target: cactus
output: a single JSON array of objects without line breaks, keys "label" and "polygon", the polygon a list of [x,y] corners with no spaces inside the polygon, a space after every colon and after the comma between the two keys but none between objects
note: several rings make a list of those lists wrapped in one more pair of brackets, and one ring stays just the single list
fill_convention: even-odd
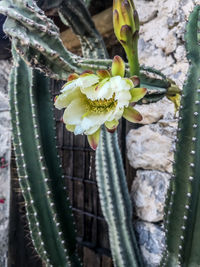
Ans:
[{"label": "cactus", "polygon": [[[46,17],[42,11],[34,3],[29,1],[25,3],[18,0],[13,2],[9,1],[2,1],[0,7],[0,11],[9,17],[8,18],[4,26],[5,32],[11,37],[16,40],[16,50],[29,65],[44,72],[52,78],[63,80],[66,80],[70,72],[75,72],[80,73],[87,69],[95,70],[102,69],[107,69],[112,65],[112,60],[106,59],[93,58],[91,59],[78,57],[67,51],[60,40],[58,28],[54,25],[52,21]],[[93,22],[90,30],[88,31],[89,24],[85,22],[80,25],[85,25],[87,32],[92,32],[93,39],[96,39],[97,33],[94,29]],[[80,31],[78,25],[75,24],[73,27],[81,38],[83,44],[84,38],[86,43],[90,42],[82,35],[86,32]],[[98,37],[98,46],[100,46],[98,50],[98,56],[102,55],[105,48],[102,44],[102,38]],[[162,77],[161,73],[155,70],[141,66],[141,71],[157,74]],[[87,46],[87,56],[90,51],[91,57],[97,55],[96,45],[91,48]],[[145,85],[145,78],[142,82],[143,76],[141,76],[141,82],[148,90],[148,83]],[[81,17],[81,13],[84,6],[80,5],[78,15],[76,15]],[[152,82],[150,88],[154,87],[156,91],[157,85]],[[127,75],[130,75],[128,65],[126,65],[126,71]],[[65,10],[65,14],[61,11],[63,19],[68,14]],[[166,82],[163,88],[166,94]],[[92,49],[94,54],[91,54]],[[64,4],[67,5],[68,1]],[[86,47],[83,52],[85,53]]]},{"label": "cactus", "polygon": [[115,266],[143,266],[143,262],[137,244],[133,229],[132,218],[132,207],[129,195],[120,152],[119,151],[118,142],[116,132],[112,135],[108,133],[103,128],[101,135],[99,144],[96,155],[96,166],[98,186],[100,196],[102,211],[109,226],[110,246],[111,244],[112,255]]},{"label": "cactus", "polygon": [[[20,184],[26,203],[27,215],[34,246],[44,262],[49,266],[79,266],[80,263],[76,256],[75,236],[74,232],[70,206],[65,194],[60,165],[56,153],[55,135],[48,79],[37,71],[30,68],[30,66],[43,72],[48,76],[62,80],[66,80],[70,71],[80,73],[86,69],[96,70],[101,69],[108,69],[111,65],[111,60],[106,59],[107,53],[103,41],[96,30],[87,10],[81,0],[49,1],[40,1],[39,3],[48,9],[58,7],[58,11],[64,23],[70,24],[75,32],[81,39],[84,58],[73,55],[63,45],[59,35],[59,31],[50,19],[46,17],[43,11],[31,0],[3,0],[0,5],[0,11],[8,16],[4,29],[12,39],[13,46],[14,66],[10,78],[10,100],[13,130],[13,138],[16,154]],[[123,166],[116,133],[112,135],[103,129],[101,135],[96,159],[97,179],[103,213],[108,224],[111,248],[115,266],[143,266],[142,258],[135,237],[132,222],[132,209],[127,187]],[[140,81],[143,87],[148,87],[148,92],[145,101],[149,102],[156,101],[166,95],[170,87],[170,82],[159,72],[150,68],[140,67]],[[126,75],[131,74],[128,66],[126,64]],[[157,75],[156,79],[148,76]]]},{"label": "cactus", "polygon": [[200,233],[199,229],[200,217],[199,195],[200,185],[199,153],[200,149],[199,145],[200,127],[199,123],[200,105],[200,24],[200,5],[197,5],[190,16],[188,22],[185,36],[187,55],[190,65],[187,81],[184,86],[179,119],[176,145],[175,160],[173,168],[174,175],[171,181],[170,187],[166,201],[165,216],[166,248],[163,255],[161,266],[184,266],[193,267],[200,265],[200,258],[199,247]]},{"label": "cactus", "polygon": [[54,149],[55,145],[55,135],[52,117],[52,105],[49,98],[49,80],[39,73],[34,71],[34,76],[32,70],[28,68],[25,62],[13,50],[15,64],[11,74],[10,83],[11,114],[12,118],[13,132],[14,140],[13,140],[16,152],[20,184],[26,202],[27,214],[34,246],[42,258],[48,265],[59,266],[80,266],[76,253],[76,248],[75,235],[73,229],[73,220],[71,217],[71,211],[64,187],[59,165],[59,160]]}]

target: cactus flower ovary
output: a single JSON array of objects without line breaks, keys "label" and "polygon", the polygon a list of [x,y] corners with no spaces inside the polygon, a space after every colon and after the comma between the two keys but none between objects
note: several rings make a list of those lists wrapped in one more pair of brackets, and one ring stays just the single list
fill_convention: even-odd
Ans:
[{"label": "cactus flower ovary", "polygon": [[64,86],[60,94],[56,99],[55,104],[56,108],[60,109],[65,108],[63,120],[68,130],[74,132],[75,135],[80,134],[86,134],[88,137],[88,141],[93,149],[97,148],[100,132],[100,127],[104,124],[109,131],[112,132],[117,128],[119,119],[123,116],[128,120],[132,122],[138,122],[142,120],[141,114],[134,109],[130,104],[130,103],[139,101],[146,93],[146,88],[134,88],[134,82],[128,78],[124,78],[125,69],[125,65],[123,61],[119,56],[115,56],[112,66],[111,72],[104,70],[100,70],[95,74],[91,72],[87,72],[80,75],[72,74],[69,76],[68,81]]}]

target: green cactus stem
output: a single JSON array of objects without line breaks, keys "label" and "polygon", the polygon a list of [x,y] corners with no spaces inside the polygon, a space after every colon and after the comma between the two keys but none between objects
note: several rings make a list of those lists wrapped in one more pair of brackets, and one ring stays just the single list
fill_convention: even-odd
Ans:
[{"label": "green cactus stem", "polygon": [[[138,265],[142,266],[142,258],[138,247],[133,228],[132,217],[132,207],[127,186],[120,150],[118,144],[117,133],[113,134],[108,133],[104,128],[102,130],[99,147],[98,146],[96,157],[96,167],[97,181],[101,205],[104,216],[108,225],[111,249],[113,259],[115,266],[138,266]],[[82,28],[80,31],[80,21],[75,20],[69,23],[71,24],[75,23],[75,30],[82,39],[82,44],[88,41],[92,40],[89,38],[94,38],[93,23],[89,23],[89,19],[86,23],[82,22]],[[105,48],[101,43],[103,41],[99,38],[99,44],[95,49],[92,47],[83,45],[84,49],[84,55],[89,55],[95,58],[105,58],[107,55]],[[73,16],[74,8],[71,8],[71,12]],[[85,30],[89,32],[85,38]],[[67,20],[67,13],[63,13]]]},{"label": "green cactus stem", "polygon": [[22,144],[19,138],[20,134],[19,127],[18,129],[19,123],[19,121],[17,116],[16,115],[17,110],[16,109],[16,101],[17,103],[16,94],[14,90],[15,86],[16,67],[13,67],[10,76],[9,89],[10,87],[9,95],[10,93],[10,106],[12,111],[11,114],[12,122],[13,136],[13,140],[17,167],[19,183],[25,200],[26,212],[27,218],[28,216],[29,228],[31,229],[30,233],[34,247],[36,250],[38,254],[40,254],[41,258],[44,262],[48,262],[48,257],[44,252],[46,251],[40,235],[37,234],[40,232],[40,229],[35,215],[36,211],[32,205],[31,201],[32,199],[29,189],[30,189],[30,185],[28,179],[25,179],[28,177],[27,173],[26,168],[23,167],[25,164],[24,160],[22,156],[23,155],[22,148]]},{"label": "green cactus stem", "polygon": [[[75,72],[80,73],[86,69],[98,70],[99,69],[109,69],[111,65],[112,61],[108,59],[96,59],[96,57],[102,57],[105,50],[105,47],[102,41],[94,27],[92,20],[86,19],[81,14],[86,13],[88,19],[89,15],[85,10],[84,4],[79,4],[80,0],[74,1],[64,1],[63,3],[64,7],[59,9],[64,22],[66,22],[70,12],[70,14],[74,14],[71,18],[71,22],[69,21],[76,33],[80,36],[83,49],[84,56],[91,56],[93,59],[80,58],[67,51],[59,37],[59,31],[52,21],[45,16],[43,12],[32,3],[28,2],[22,2],[13,4],[9,1],[2,1],[0,7],[0,11],[9,16],[4,27],[6,32],[15,40],[15,45],[18,52],[26,62],[35,68],[39,69],[46,73],[49,77],[66,80],[70,72]],[[166,77],[159,72],[153,69],[141,66],[141,85],[150,90],[145,99],[147,103],[157,101],[163,97],[169,84],[166,80]],[[164,86],[158,86],[157,82],[152,79],[150,85],[146,78],[151,74],[155,74],[160,76],[164,82]],[[126,72],[127,76],[130,76],[130,71],[127,64],[126,66]],[[95,46],[88,45],[93,38]],[[78,10],[74,9],[74,5],[79,6]],[[145,71],[146,76],[143,75],[143,71]]]},{"label": "green cactus stem", "polygon": [[105,45],[101,36],[98,32],[92,19],[87,8],[86,8],[84,3],[80,0],[64,0],[60,6],[58,12],[64,24],[69,25],[70,25],[75,34],[79,37],[81,43],[82,53],[84,57],[89,58],[104,58],[105,52],[106,54],[106,58],[108,58],[108,56]]},{"label": "green cactus stem", "polygon": [[134,266],[143,266],[143,261],[138,247],[133,228],[132,215],[132,206],[127,186],[120,150],[118,146],[118,140],[117,133],[112,134],[108,133],[103,127],[101,134],[99,145],[96,154],[96,167],[98,187],[102,210],[109,227],[110,246],[111,246],[112,255],[115,266],[119,267]]},{"label": "green cactus stem", "polygon": [[[5,29],[12,39],[14,47],[13,51],[15,62],[15,78],[11,78],[11,84],[14,88],[13,92],[12,113],[15,145],[16,149],[21,183],[27,205],[28,218],[30,222],[30,228],[36,249],[48,266],[80,266],[76,253],[75,236],[73,228],[73,221],[71,217],[71,210],[65,192],[58,159],[56,154],[55,133],[54,129],[52,109],[48,87],[48,80],[37,72],[30,69],[26,63],[42,71],[52,77],[62,80],[66,80],[68,73],[73,71],[80,73],[86,69],[108,69],[111,65],[110,60],[104,60],[107,55],[102,39],[98,35],[91,18],[86,21],[81,17],[81,13],[89,15],[84,9],[84,5],[80,5],[76,12],[73,7],[79,0],[62,2],[65,12],[59,7],[63,21],[69,21],[76,33],[80,36],[85,56],[92,56],[92,59],[80,58],[67,51],[60,39],[58,30],[51,20],[46,17],[43,11],[39,9],[32,0],[7,0],[0,3],[0,11],[8,16]],[[115,266],[121,267],[132,266],[143,266],[142,258],[136,240],[132,223],[132,209],[125,176],[116,133],[112,135],[103,129],[101,134],[99,147],[97,151],[96,164],[98,185],[103,212],[108,224],[111,248]],[[145,74],[141,76],[141,83],[148,86],[151,94],[164,95],[170,85],[164,76],[151,69],[144,69]],[[159,76],[155,81],[147,76],[148,72]],[[98,45],[92,47],[87,44],[96,38]],[[71,21],[68,17],[72,10],[74,12]],[[104,59],[93,59],[98,56]],[[83,28],[78,27],[80,22]],[[19,54],[15,54],[15,48]]]},{"label": "green cactus stem", "polygon": [[14,70],[15,76],[11,75],[11,112],[13,124],[14,145],[17,153],[17,163],[19,168],[20,182],[24,196],[27,201],[27,215],[34,245],[37,251],[48,266],[80,266],[76,251],[76,243],[72,215],[71,210],[64,186],[58,158],[57,158],[55,146],[56,146],[54,137],[55,135],[52,117],[52,107],[49,90],[49,84],[47,79],[39,73],[35,73],[35,81],[32,80],[32,70],[29,69],[24,61],[14,52],[15,65]]},{"label": "green cactus stem", "polygon": [[165,214],[166,248],[163,255],[161,266],[170,266],[193,267],[200,266],[200,255],[199,251],[200,241],[200,158],[200,144],[199,140],[200,134],[200,52],[200,5],[198,5],[191,14],[188,22],[185,36],[187,56],[190,65],[187,80],[183,89],[177,135],[175,158],[175,162],[173,168],[174,172],[168,193],[166,203]]}]

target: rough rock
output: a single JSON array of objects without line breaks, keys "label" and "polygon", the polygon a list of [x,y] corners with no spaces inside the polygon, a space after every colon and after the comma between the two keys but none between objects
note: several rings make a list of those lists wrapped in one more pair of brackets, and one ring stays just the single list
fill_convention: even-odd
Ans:
[{"label": "rough rock", "polygon": [[[155,104],[138,106],[136,107],[142,114],[144,118],[142,124],[150,124],[129,132],[127,138],[127,145],[128,157],[132,166],[136,169],[147,169],[147,171],[139,170],[132,187],[132,194],[136,207],[137,215],[145,220],[153,220],[162,219],[162,215],[163,203],[159,196],[164,195],[169,174],[165,174],[164,172],[170,173],[172,169],[171,160],[173,160],[174,139],[176,132],[177,123],[173,116],[172,103],[168,105],[164,99]],[[196,4],[200,4],[200,0],[139,0],[135,0],[135,4],[142,24],[140,28],[139,53],[140,63],[160,70],[166,75],[173,80],[182,88],[188,69],[188,64],[184,44],[185,24],[190,13]],[[138,232],[141,249],[145,259],[146,266],[151,267],[157,267],[161,258],[161,248],[164,243],[164,238],[161,230],[157,225],[141,222],[137,222],[136,227]],[[155,176],[151,173],[157,173]]]},{"label": "rough rock", "polygon": [[159,171],[143,170],[138,170],[135,178],[133,182],[131,192],[131,196],[136,214],[139,218],[145,221],[152,222],[157,222],[163,220],[164,210],[165,197],[169,183],[170,175]]},{"label": "rough rock", "polygon": [[173,119],[175,115],[174,104],[165,97],[164,98],[156,103],[146,104],[140,105],[136,105],[135,108],[142,114],[143,118],[143,120],[139,123],[142,124],[149,124],[157,122],[162,119],[172,120]]},{"label": "rough rock", "polygon": [[[140,19],[142,23],[140,30],[139,53],[141,63],[147,65],[157,68],[176,81],[178,85],[182,86],[184,80],[187,72],[188,63],[185,54],[184,44],[183,42],[184,38],[185,26],[187,19],[195,4],[200,4],[200,0],[159,0],[153,1],[139,0],[135,0],[135,4],[139,14]],[[181,53],[177,53],[177,50],[181,50]],[[178,67],[174,67],[177,65],[178,63]]]},{"label": "rough rock", "polygon": [[142,222],[136,222],[136,223],[135,227],[138,234],[139,246],[140,244],[141,251],[143,255],[145,264],[146,267],[155,267],[159,266],[159,263],[161,259],[162,251],[163,245],[164,247],[165,239],[164,234],[160,226],[154,224]]},{"label": "rough rock", "polygon": [[9,108],[8,99],[8,90],[7,86],[8,76],[10,69],[11,63],[5,60],[1,60],[0,69],[0,82],[1,80],[0,87],[0,186],[0,245],[0,266],[7,266],[8,242],[8,235],[9,215],[10,193],[10,165],[11,143],[11,132]]},{"label": "rough rock", "polygon": [[137,129],[130,130],[127,136],[127,154],[129,161],[130,165],[136,169],[140,168],[149,170],[150,169],[155,170],[159,170],[165,172],[172,173],[172,166],[174,146],[174,138],[176,134],[176,130],[177,124],[176,120],[170,120],[172,121],[165,120],[161,120],[156,124],[152,124],[143,126]]}]

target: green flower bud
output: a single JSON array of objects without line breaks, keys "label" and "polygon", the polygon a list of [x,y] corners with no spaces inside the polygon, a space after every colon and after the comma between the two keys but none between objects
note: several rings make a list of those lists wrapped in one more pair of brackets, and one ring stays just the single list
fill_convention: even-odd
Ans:
[{"label": "green flower bud", "polygon": [[139,21],[138,14],[136,10],[134,5],[133,0],[114,0],[113,3],[113,19],[114,31],[116,36],[118,40],[124,48],[129,62],[130,67],[131,75],[139,75],[139,65],[138,60],[137,49],[139,26]]}]

